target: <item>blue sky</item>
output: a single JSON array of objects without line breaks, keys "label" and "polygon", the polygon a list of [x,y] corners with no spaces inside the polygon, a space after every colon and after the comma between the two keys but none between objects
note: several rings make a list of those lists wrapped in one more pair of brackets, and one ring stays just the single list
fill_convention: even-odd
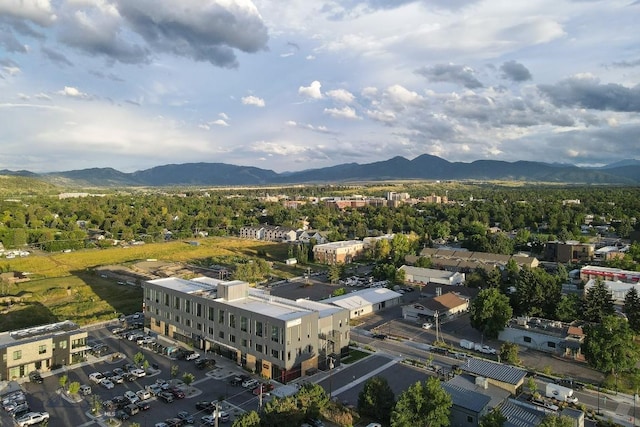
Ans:
[{"label": "blue sky", "polygon": [[352,162],[367,163],[400,156],[411,159],[425,152],[452,161],[468,162],[480,159],[523,160],[599,165],[640,156],[640,1],[596,0],[340,0],[0,0],[0,169],[42,172],[107,167],[129,172],[171,163],[216,162],[254,166],[279,172],[300,170]]}]

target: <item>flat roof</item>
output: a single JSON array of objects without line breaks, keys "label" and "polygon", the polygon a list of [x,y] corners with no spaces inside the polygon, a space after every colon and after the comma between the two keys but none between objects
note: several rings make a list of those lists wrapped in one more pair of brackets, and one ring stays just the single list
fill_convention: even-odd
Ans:
[{"label": "flat roof", "polygon": [[319,313],[319,317],[322,318],[328,317],[345,309],[344,308],[333,305],[301,298],[296,300],[296,304],[297,304]]},{"label": "flat roof", "polygon": [[460,369],[466,372],[498,381],[518,386],[525,377],[527,373],[525,370],[511,366],[476,358],[468,358],[466,363],[459,365]]},{"label": "flat roof", "polygon": [[401,294],[386,288],[369,288],[343,295],[326,299],[321,301],[323,303],[333,304],[346,309],[353,309],[382,302],[401,297]]},{"label": "flat roof", "polygon": [[442,270],[426,268],[404,265],[399,268],[407,272],[407,274],[425,276],[439,278],[450,278],[456,275],[460,275],[460,273],[447,271],[448,270]]},{"label": "flat roof", "polygon": [[189,294],[198,293],[217,293],[217,284],[223,281],[218,281],[214,284],[215,279],[206,280],[204,277],[196,279],[188,280],[175,277],[156,279],[147,281],[148,283],[183,293]]},{"label": "flat roof", "polygon": [[0,333],[0,346],[6,346],[28,340],[34,338],[43,338],[81,329],[73,322],[67,320],[65,321],[49,324],[27,328]]},{"label": "flat roof", "polygon": [[306,308],[300,305],[295,304],[293,301],[275,297],[269,297],[265,298],[254,295],[245,298],[229,301],[220,300],[226,305],[256,313],[269,317],[285,321],[293,320],[307,316],[314,311]]}]

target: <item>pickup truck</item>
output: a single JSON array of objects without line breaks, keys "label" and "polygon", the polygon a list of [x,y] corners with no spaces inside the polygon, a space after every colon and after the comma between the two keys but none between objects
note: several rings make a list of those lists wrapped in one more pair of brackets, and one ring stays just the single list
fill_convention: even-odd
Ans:
[{"label": "pickup truck", "polygon": [[49,412],[30,412],[15,420],[19,427],[23,427],[41,423],[42,422],[49,419]]}]

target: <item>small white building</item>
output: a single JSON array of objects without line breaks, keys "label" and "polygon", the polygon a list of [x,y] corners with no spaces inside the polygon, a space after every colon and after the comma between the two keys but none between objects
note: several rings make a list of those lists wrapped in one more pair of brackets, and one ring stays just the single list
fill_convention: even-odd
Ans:
[{"label": "small white building", "polygon": [[[640,296],[640,283],[631,283],[616,281],[603,280],[603,283],[607,289],[611,293],[615,304],[624,304],[625,297],[631,288],[635,288]],[[595,286],[596,282],[596,279],[591,279],[585,284],[584,289],[585,293]]]},{"label": "small white building", "polygon": [[405,281],[415,284],[423,284],[433,283],[445,285],[457,285],[455,286],[463,285],[465,280],[465,274],[460,272],[454,272],[443,270],[424,268],[404,265],[399,268],[405,272]]},{"label": "small white building", "polygon": [[320,302],[334,305],[346,309],[350,310],[350,319],[356,318],[368,314],[376,312],[388,307],[399,305],[401,301],[402,294],[391,290],[387,288],[370,288],[343,295],[326,299]]}]

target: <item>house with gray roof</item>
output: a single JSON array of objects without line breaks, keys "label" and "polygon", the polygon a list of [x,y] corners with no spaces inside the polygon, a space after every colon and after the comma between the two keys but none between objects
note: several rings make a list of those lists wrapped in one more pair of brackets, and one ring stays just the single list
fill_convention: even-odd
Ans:
[{"label": "house with gray roof", "polygon": [[442,388],[452,397],[452,404],[450,412],[450,427],[477,427],[481,418],[488,413],[489,409],[490,397],[478,392],[466,389],[447,382],[442,384]]},{"label": "house with gray roof", "polygon": [[522,386],[527,373],[525,370],[515,367],[487,360],[470,357],[464,364],[458,365],[461,370],[474,376],[486,378],[489,383],[508,391],[515,396]]}]

